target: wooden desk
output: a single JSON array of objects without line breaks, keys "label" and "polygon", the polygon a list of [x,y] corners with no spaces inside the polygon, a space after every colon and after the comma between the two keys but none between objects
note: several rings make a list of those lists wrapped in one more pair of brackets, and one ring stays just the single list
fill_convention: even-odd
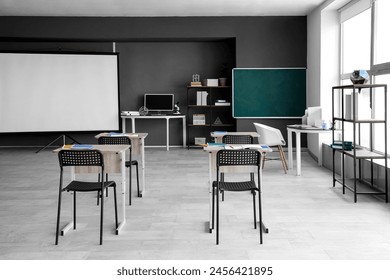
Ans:
[{"label": "wooden desk", "polygon": [[[211,233],[213,228],[212,221],[212,212],[213,190],[213,175],[215,179],[216,171],[216,155],[218,151],[225,148],[222,144],[217,146],[207,146],[202,149],[209,154],[209,180],[208,184],[209,190],[209,232]],[[267,146],[263,148],[258,144],[247,145],[249,144],[242,145],[238,144],[230,144],[227,146],[236,147],[243,147],[255,149],[259,150],[263,155],[267,152],[272,152],[272,149]],[[235,169],[230,171],[231,172],[251,172],[250,168],[251,167],[235,166],[229,167]],[[268,228],[265,227],[264,223],[261,225],[265,233],[269,232]],[[260,184],[262,185],[262,173],[260,173]],[[224,172],[229,172],[229,170],[225,166]],[[254,168],[252,172],[257,172]],[[262,170],[260,167],[260,172],[262,172]],[[263,161],[263,156],[262,159]]]},{"label": "wooden desk", "polygon": [[[132,160],[134,155],[136,157],[140,156],[141,166],[141,182],[140,186],[141,186],[140,194],[137,195],[141,197],[142,197],[146,194],[145,173],[145,149],[144,151],[145,143],[145,139],[148,135],[148,133],[123,133],[119,134],[115,134],[119,136],[124,136],[128,137],[131,141],[132,155]],[[101,133],[95,136],[96,139],[103,136],[109,136],[114,137],[116,136],[111,136],[111,134],[106,132],[105,133]],[[109,173],[111,172],[106,172]]]},{"label": "wooden desk", "polygon": [[144,116],[136,115],[121,115],[122,121],[122,129],[123,133],[126,133],[126,119],[131,119],[132,125],[132,133],[136,132],[135,124],[135,120],[138,119],[165,119],[166,121],[166,148],[168,152],[169,150],[169,125],[170,119],[182,119],[183,133],[183,147],[186,147],[186,117],[185,115],[177,114],[178,115],[173,114],[171,115],[148,115]]},{"label": "wooden desk", "polygon": [[[121,173],[121,184],[122,204],[121,208],[122,218],[116,230],[116,234],[119,234],[126,222],[126,202],[126,169],[125,165],[126,151],[128,151],[130,147],[129,145],[91,145],[93,149],[96,149],[102,152],[105,164],[105,172],[112,173]],[[72,167],[70,170],[71,180],[75,180],[75,173],[99,173],[100,169],[95,167]],[[65,235],[67,231],[73,227],[73,213],[71,214],[72,220],[62,229],[61,234]],[[53,151],[57,153],[64,148],[59,148]],[[73,212],[73,206],[71,211]],[[72,201],[73,204],[73,198]]]},{"label": "wooden desk", "polygon": [[260,136],[255,132],[211,132],[210,136],[214,138],[216,143],[222,143],[222,139],[224,135],[249,135],[253,137],[253,138],[257,138]]},{"label": "wooden desk", "polygon": [[[330,133],[333,131],[331,130],[326,130],[319,128],[305,128],[298,125],[289,125],[287,126],[288,136],[288,165],[292,170],[293,166],[293,162],[292,141],[292,133],[294,132],[296,135],[296,175],[299,176],[301,175],[301,133],[314,134],[321,134],[326,133],[324,134]],[[322,167],[322,145],[321,141],[319,141],[318,150],[319,148],[318,161],[318,165]]]}]

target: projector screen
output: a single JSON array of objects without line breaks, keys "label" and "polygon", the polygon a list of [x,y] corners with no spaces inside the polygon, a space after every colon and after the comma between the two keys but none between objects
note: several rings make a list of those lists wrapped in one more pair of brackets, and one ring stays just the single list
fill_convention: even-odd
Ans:
[{"label": "projector screen", "polygon": [[120,129],[119,110],[118,54],[71,54],[49,53],[0,53],[0,132],[6,133],[19,132],[43,132],[108,131]]}]

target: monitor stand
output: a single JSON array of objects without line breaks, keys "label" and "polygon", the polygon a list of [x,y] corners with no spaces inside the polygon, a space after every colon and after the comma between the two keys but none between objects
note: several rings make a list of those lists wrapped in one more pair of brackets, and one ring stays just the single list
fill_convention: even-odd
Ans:
[{"label": "monitor stand", "polygon": [[155,113],[150,114],[153,116],[163,116],[167,115],[160,112],[162,111],[159,111]]}]

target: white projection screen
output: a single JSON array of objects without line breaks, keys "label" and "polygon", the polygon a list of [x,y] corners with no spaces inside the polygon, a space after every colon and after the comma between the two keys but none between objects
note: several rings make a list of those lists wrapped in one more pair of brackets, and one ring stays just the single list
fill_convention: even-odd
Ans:
[{"label": "white projection screen", "polygon": [[4,133],[23,132],[39,132],[114,131],[120,129],[119,112],[118,54],[71,54],[49,53],[4,53],[0,54],[0,132]]}]

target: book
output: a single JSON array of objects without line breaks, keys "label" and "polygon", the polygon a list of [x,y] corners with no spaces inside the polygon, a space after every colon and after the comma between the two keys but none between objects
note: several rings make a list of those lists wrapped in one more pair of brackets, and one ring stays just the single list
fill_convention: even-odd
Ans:
[{"label": "book", "polygon": [[200,86],[198,87],[202,86],[202,83],[200,82],[191,82],[190,85],[193,86]]},{"label": "book", "polygon": [[226,144],[222,143],[209,142],[208,141],[207,146],[222,146],[220,147],[226,146],[224,145]]},{"label": "book", "polygon": [[81,144],[74,144],[70,147],[73,149],[92,149],[93,147],[93,145]]}]

